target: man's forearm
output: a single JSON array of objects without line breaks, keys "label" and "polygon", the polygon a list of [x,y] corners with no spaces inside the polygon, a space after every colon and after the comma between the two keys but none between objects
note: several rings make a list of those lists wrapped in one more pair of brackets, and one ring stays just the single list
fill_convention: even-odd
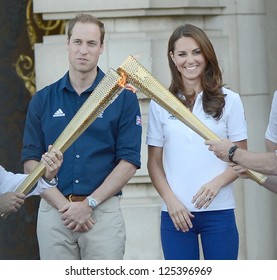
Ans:
[{"label": "man's forearm", "polygon": [[260,153],[250,152],[246,150],[240,149],[238,148],[235,152],[233,157],[233,161],[238,164],[248,169],[268,175],[277,175],[277,158],[275,154],[275,152],[264,153]]},{"label": "man's forearm", "polygon": [[137,169],[134,165],[122,159],[119,163],[104,181],[99,188],[96,189],[92,194],[92,196],[96,199],[99,204],[103,202],[117,193],[123,188],[134,175]]},{"label": "man's forearm", "polygon": [[269,190],[275,193],[277,193],[277,176],[268,176],[263,185],[263,187],[264,187]]},{"label": "man's forearm", "polygon": [[57,209],[60,209],[69,202],[66,198],[56,187],[51,187],[53,188],[46,189],[41,195],[41,197],[47,201],[51,206]]}]

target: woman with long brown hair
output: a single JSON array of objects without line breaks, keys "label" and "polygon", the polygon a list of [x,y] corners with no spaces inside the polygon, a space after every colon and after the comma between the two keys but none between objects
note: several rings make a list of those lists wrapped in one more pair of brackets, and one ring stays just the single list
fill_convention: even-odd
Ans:
[{"label": "woman with long brown hair", "polygon": [[[238,177],[227,163],[223,162],[207,149],[202,138],[152,100],[150,106],[147,135],[148,153],[148,166],[149,174],[154,186],[164,201],[161,216],[161,240],[165,259],[200,259],[199,235],[201,239],[204,259],[238,259],[239,237],[234,214],[235,202],[232,190],[232,182]],[[212,44],[205,32],[201,29],[191,24],[186,24],[176,28],[169,39],[167,55],[172,78],[169,90],[196,116],[208,127],[221,138],[228,138],[239,147],[247,149],[247,127],[242,103],[239,95],[223,86],[221,70]]]}]

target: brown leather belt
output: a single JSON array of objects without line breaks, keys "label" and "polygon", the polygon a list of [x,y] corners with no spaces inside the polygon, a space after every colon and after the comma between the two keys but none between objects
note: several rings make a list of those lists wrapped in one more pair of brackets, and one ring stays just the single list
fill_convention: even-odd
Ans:
[{"label": "brown leather belt", "polygon": [[71,202],[79,202],[85,200],[87,196],[82,196],[71,194],[65,197]]}]

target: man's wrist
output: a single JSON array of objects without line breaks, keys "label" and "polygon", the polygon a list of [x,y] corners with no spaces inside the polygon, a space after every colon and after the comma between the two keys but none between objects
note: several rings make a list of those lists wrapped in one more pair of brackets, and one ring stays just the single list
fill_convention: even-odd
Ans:
[{"label": "man's wrist", "polygon": [[97,200],[93,197],[91,196],[87,196],[88,203],[89,207],[90,207],[94,210],[98,205],[98,204]]},{"label": "man's wrist", "polygon": [[230,162],[236,163],[234,160],[235,151],[239,148],[237,147],[239,146],[236,145],[232,146],[229,150],[228,154],[228,158]]}]

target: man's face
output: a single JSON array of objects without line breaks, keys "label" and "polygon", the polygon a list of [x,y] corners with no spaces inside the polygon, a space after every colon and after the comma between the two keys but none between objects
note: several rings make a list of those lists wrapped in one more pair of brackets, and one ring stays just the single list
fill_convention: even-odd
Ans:
[{"label": "man's face", "polygon": [[101,45],[100,38],[101,35],[99,27],[95,24],[91,23],[85,23],[77,22],[74,27],[72,31],[72,35],[68,41],[68,46],[70,69],[74,71],[85,73],[91,72],[96,69],[98,61],[100,56],[103,53],[104,47],[102,43]]}]

